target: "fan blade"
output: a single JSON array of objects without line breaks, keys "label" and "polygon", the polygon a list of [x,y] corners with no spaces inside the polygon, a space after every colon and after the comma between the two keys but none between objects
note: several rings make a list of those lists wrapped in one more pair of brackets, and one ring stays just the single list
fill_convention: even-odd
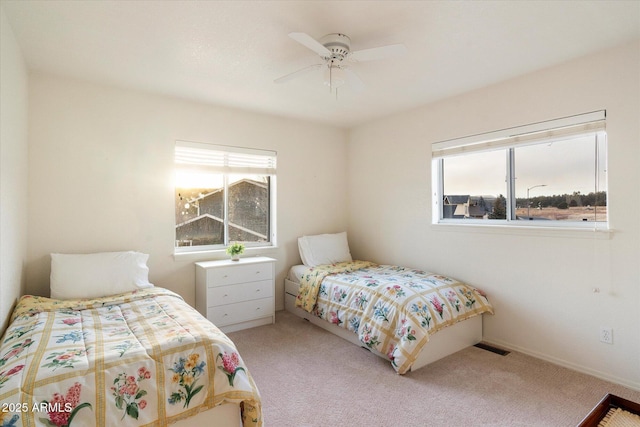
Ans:
[{"label": "fan blade", "polygon": [[358,92],[363,90],[365,86],[364,82],[360,79],[358,75],[348,68],[344,68],[345,73],[347,77],[347,78],[346,82],[349,87],[355,91],[359,91]]},{"label": "fan blade", "polygon": [[274,83],[281,84],[279,83],[284,83],[309,72],[315,70],[317,70],[324,65],[322,64],[314,64],[291,73],[283,76],[274,80]]},{"label": "fan blade", "polygon": [[324,46],[312,37],[305,33],[299,32],[293,32],[288,34],[289,37],[306,47],[312,50],[318,54],[323,57],[331,56],[331,52]]},{"label": "fan blade", "polygon": [[394,44],[385,46],[367,49],[352,52],[349,56],[350,61],[359,62],[375,60],[388,59],[399,56],[404,55],[407,51],[406,47],[402,44]]}]

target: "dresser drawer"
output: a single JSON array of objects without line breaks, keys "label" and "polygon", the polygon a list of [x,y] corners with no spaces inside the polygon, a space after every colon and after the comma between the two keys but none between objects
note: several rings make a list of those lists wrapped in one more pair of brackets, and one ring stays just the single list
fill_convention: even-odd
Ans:
[{"label": "dresser drawer", "polygon": [[199,262],[195,263],[196,271],[196,287],[195,302],[197,310],[226,333],[248,328],[270,324],[275,321],[275,259],[267,257],[246,257],[238,261],[226,260],[216,260]]},{"label": "dresser drawer", "polygon": [[210,307],[235,303],[262,298],[273,297],[273,282],[270,280],[264,280],[260,281],[250,282],[224,286],[209,287],[207,291],[207,305]]},{"label": "dresser drawer", "polygon": [[263,317],[273,316],[274,312],[274,299],[271,297],[220,306],[208,308],[207,312],[208,314],[207,318],[218,327],[251,320]]},{"label": "dresser drawer", "polygon": [[251,264],[235,266],[226,266],[208,270],[206,279],[207,287],[218,286],[223,286],[238,283],[242,283],[255,281],[268,280],[272,279],[273,275],[273,263],[257,263]]}]

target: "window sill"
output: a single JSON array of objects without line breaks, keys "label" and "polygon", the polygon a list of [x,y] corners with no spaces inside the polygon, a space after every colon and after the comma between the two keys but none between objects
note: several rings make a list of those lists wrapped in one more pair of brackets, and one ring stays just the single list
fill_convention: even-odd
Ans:
[{"label": "window sill", "polygon": [[[226,249],[218,249],[216,250],[208,250],[185,252],[174,253],[174,260],[180,262],[195,262],[209,260],[215,260],[228,259],[229,255],[226,253]],[[276,246],[262,246],[260,247],[247,247],[241,257],[270,256],[279,248]]]},{"label": "window sill", "polygon": [[536,226],[509,225],[493,224],[494,225],[473,223],[469,224],[459,223],[436,223],[431,225],[432,229],[437,231],[448,232],[481,233],[520,236],[548,237],[561,238],[576,238],[606,240],[611,239],[614,232],[612,229],[577,228],[556,226],[552,227]]}]

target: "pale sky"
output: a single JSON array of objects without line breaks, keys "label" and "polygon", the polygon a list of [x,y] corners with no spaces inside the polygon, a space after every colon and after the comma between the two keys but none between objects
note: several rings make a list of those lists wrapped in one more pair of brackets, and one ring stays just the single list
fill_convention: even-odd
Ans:
[{"label": "pale sky", "polygon": [[[571,194],[575,191],[585,194],[595,191],[595,145],[592,138],[579,138],[557,142],[519,147],[515,149],[516,198],[527,198],[527,187],[530,189],[530,196]],[[506,174],[507,160],[506,149],[496,151],[482,152],[445,158],[444,195],[506,195]],[[599,191],[605,191],[604,166],[601,166]],[[544,184],[544,187],[531,187]]]}]

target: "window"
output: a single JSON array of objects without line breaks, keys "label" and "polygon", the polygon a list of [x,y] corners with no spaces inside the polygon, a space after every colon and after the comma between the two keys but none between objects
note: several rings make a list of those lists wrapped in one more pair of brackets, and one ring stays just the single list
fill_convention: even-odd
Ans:
[{"label": "window", "polygon": [[472,223],[486,225],[546,226],[607,228],[606,153],[605,110],[479,135],[432,144],[434,203],[434,223]]},{"label": "window", "polygon": [[276,153],[271,151],[179,141],[175,145],[176,182],[175,187],[175,251],[180,252],[220,249],[236,242],[241,242],[248,246],[269,246],[274,245]]}]

